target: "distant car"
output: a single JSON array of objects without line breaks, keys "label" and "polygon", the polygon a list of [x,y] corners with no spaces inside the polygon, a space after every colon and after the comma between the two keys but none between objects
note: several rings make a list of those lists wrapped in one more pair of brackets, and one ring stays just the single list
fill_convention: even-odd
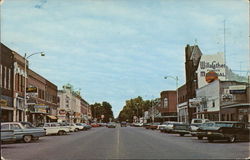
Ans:
[{"label": "distant car", "polygon": [[91,126],[94,127],[100,127],[100,125],[96,123],[91,123]]},{"label": "distant car", "polygon": [[79,130],[79,128],[71,123],[61,122],[59,123],[58,123],[61,127],[68,128],[69,128],[70,133],[71,132],[74,132]]},{"label": "distant car", "polygon": [[179,134],[180,136],[184,136],[186,134],[190,134],[190,125],[189,124],[181,123],[175,123],[174,122],[173,127],[172,133]]},{"label": "distant car", "polygon": [[206,136],[209,142],[213,142],[215,140],[226,140],[232,143],[236,141],[245,141],[243,140],[249,141],[249,129],[245,124],[241,122],[231,121],[217,121],[208,126],[204,126],[199,128],[197,131],[197,135],[198,139],[201,139]]},{"label": "distant car", "polygon": [[92,126],[85,123],[76,123],[77,126],[82,126],[84,128],[81,130],[87,130],[92,128]]},{"label": "distant car", "polygon": [[16,139],[16,137],[14,133],[14,130],[12,130],[6,129],[6,130],[2,128],[1,129],[1,142],[14,142]]},{"label": "distant car", "polygon": [[127,127],[127,122],[123,121],[120,123],[121,128],[122,127]]},{"label": "distant car", "polygon": [[171,121],[167,121],[163,122],[160,126],[159,124],[157,129],[161,130],[159,131],[163,131],[163,129],[169,124],[173,122]]},{"label": "distant car", "polygon": [[26,143],[28,143],[32,141],[33,140],[38,140],[40,136],[41,137],[46,135],[46,131],[44,129],[35,127],[30,123],[28,122],[3,122],[5,123],[1,123],[1,130],[13,130],[16,138],[16,140],[22,140]]},{"label": "distant car", "polygon": [[134,127],[142,127],[143,125],[143,123],[134,123]]},{"label": "distant car", "polygon": [[151,123],[147,123],[143,125],[146,129],[150,129],[150,126],[153,124]]},{"label": "distant car", "polygon": [[169,122],[166,124],[167,125],[163,127],[165,128],[161,129],[161,132],[167,133],[171,133],[173,130],[174,123],[175,124],[181,124],[181,122]]},{"label": "distant car", "polygon": [[106,127],[109,128],[116,128],[116,124],[111,122],[112,123],[107,123]]},{"label": "distant car", "polygon": [[58,123],[53,123],[54,122],[50,123],[46,123],[38,125],[38,126],[43,128],[44,130],[45,128],[46,134],[47,135],[64,135],[70,132],[70,128],[68,127],[62,126]]},{"label": "distant car", "polygon": [[157,122],[153,123],[149,126],[149,130],[150,129],[154,130],[158,128],[159,125],[161,125],[161,123]]}]

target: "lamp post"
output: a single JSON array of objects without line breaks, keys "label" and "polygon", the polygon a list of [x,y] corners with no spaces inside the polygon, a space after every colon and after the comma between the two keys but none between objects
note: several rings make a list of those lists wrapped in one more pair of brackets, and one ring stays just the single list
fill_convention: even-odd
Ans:
[{"label": "lamp post", "polygon": [[[179,81],[178,76],[174,77],[175,76],[165,76],[164,79],[171,78],[175,80],[176,82],[176,97],[177,97],[176,102],[177,104],[176,105],[178,111],[178,79]],[[179,122],[180,121],[179,116],[180,115],[177,115],[178,121]],[[177,111],[177,113],[178,113],[178,112]]]},{"label": "lamp post", "polygon": [[27,112],[26,114],[27,108],[27,97],[26,93],[27,83],[28,74],[27,73],[27,59],[34,55],[39,54],[42,56],[44,56],[46,55],[42,52],[35,52],[37,53],[33,53],[29,55],[26,54],[26,52],[24,56],[25,62],[25,77],[24,92],[24,109],[25,107],[24,116],[26,122],[27,120]]}]

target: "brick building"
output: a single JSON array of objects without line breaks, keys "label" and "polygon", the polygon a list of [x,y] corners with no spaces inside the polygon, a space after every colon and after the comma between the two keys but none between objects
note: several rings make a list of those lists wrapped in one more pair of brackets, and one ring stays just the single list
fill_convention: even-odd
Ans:
[{"label": "brick building", "polygon": [[188,115],[188,117],[187,122],[190,123],[192,119],[193,118],[195,117],[192,115],[196,112],[195,109],[196,108],[191,108],[189,105],[189,99],[192,99],[196,97],[196,91],[195,91],[198,87],[197,79],[197,75],[196,71],[197,71],[202,53],[199,48],[198,45],[194,45],[194,46],[187,45],[185,48],[185,71],[186,83],[187,101],[187,111],[186,115]]},{"label": "brick building", "polygon": [[12,50],[5,46],[6,45],[1,44],[0,61],[0,97],[1,117],[1,122],[9,121],[13,121],[14,108],[13,105],[13,70],[14,58],[12,52]]},{"label": "brick building", "polygon": [[163,91],[159,94],[161,95],[160,100],[161,100],[160,105],[161,106],[157,108],[160,112],[161,113],[161,117],[160,117],[162,121],[177,121],[177,102],[176,91]]}]

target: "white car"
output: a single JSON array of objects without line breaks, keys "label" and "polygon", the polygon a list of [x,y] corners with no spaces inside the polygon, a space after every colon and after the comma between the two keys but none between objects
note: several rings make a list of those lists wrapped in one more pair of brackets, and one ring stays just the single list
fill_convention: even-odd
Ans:
[{"label": "white car", "polygon": [[63,135],[69,133],[69,131],[70,131],[68,127],[61,126],[57,123],[45,123],[43,124],[38,126],[44,128],[46,131],[46,135],[54,135],[52,134]]},{"label": "white car", "polygon": [[210,122],[208,119],[192,119],[190,127],[190,133],[192,136],[196,136],[197,132],[197,130],[202,124]]},{"label": "white car", "polygon": [[72,124],[69,124],[72,129],[72,130],[76,132],[77,131],[85,129],[84,128],[84,126],[77,125],[74,123],[70,123]]}]

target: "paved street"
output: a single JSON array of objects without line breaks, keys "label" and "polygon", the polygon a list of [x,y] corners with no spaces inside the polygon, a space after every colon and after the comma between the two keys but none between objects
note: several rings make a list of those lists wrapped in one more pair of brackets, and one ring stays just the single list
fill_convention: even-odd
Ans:
[{"label": "paved street", "polygon": [[147,130],[143,128],[125,127],[122,128],[118,127],[114,129],[112,128],[106,128],[94,128],[88,131],[83,131],[64,136],[52,136],[42,137],[39,141],[27,144],[28,143],[18,143],[2,145],[2,154],[5,159],[16,160],[14,159],[23,160],[36,160],[40,159],[53,160],[58,159],[62,160],[85,159],[202,159],[206,158],[211,159],[228,158],[244,158],[249,157],[249,142],[239,142],[235,143],[221,142],[209,143],[205,140],[198,140],[195,138],[190,136],[180,137],[177,135],[169,134],[165,134],[158,131]]}]

